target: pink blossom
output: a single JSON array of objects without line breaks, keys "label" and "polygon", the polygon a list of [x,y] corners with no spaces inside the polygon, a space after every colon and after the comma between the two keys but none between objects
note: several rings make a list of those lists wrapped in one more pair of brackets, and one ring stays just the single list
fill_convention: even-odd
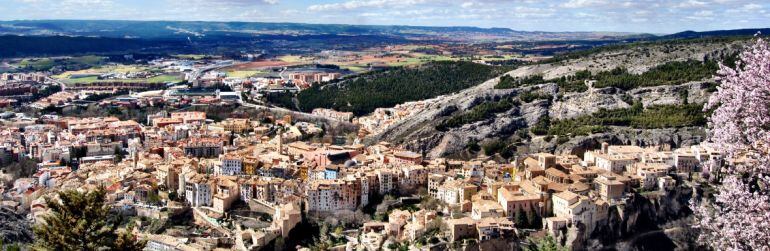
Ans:
[{"label": "pink blossom", "polygon": [[717,184],[717,193],[713,199],[692,205],[698,219],[697,226],[702,230],[700,241],[719,250],[770,250],[770,175],[770,118],[770,49],[764,39],[758,38],[754,44],[741,53],[735,69],[720,64],[720,69],[716,75],[720,85],[710,98],[704,109],[715,109],[709,120],[710,138],[724,155],[727,162],[721,184]]}]

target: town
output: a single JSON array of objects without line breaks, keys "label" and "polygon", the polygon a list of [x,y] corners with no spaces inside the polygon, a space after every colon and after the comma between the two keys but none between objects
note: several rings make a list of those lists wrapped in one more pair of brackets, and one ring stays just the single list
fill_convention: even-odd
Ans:
[{"label": "town", "polygon": [[[376,250],[404,245],[432,250],[478,243],[506,248],[530,235],[549,235],[557,238],[588,233],[606,222],[610,208],[621,206],[635,193],[665,194],[698,179],[702,170],[716,167],[722,158],[720,153],[707,144],[675,149],[664,146],[645,147],[604,143],[597,149],[586,151],[583,156],[540,153],[519,156],[510,162],[498,162],[489,157],[470,160],[426,159],[422,155],[385,142],[370,145],[317,143],[302,139],[323,134],[321,127],[310,123],[293,121],[290,115],[261,121],[240,118],[228,118],[219,122],[207,121],[205,113],[184,111],[149,115],[146,121],[120,120],[114,117],[85,118],[46,116],[19,126],[4,126],[2,130],[2,163],[33,159],[39,161],[32,178],[6,179],[0,187],[5,199],[2,204],[29,214],[35,222],[48,212],[44,196],[55,196],[55,191],[71,189],[82,191],[106,189],[108,202],[117,212],[138,222],[132,231],[148,241],[147,250],[214,249],[220,247],[253,250],[294,238],[305,229],[297,229],[302,223],[323,227],[329,236],[315,245],[342,246],[349,250]],[[171,223],[171,218],[190,216],[189,222]]]},{"label": "town", "polygon": [[770,250],[770,48],[768,23],[770,4],[745,0],[635,1],[560,0],[548,1],[471,1],[326,0],[315,2],[290,0],[160,1],[100,0],[96,1],[0,0],[0,149],[0,251],[203,250],[399,251],[736,250]]}]

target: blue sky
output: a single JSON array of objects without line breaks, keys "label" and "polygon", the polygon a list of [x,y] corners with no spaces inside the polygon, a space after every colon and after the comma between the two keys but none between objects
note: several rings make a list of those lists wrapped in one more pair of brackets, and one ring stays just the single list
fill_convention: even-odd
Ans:
[{"label": "blue sky", "polygon": [[669,33],[687,30],[705,30],[770,27],[770,1],[744,0],[687,0],[677,1],[655,0],[567,0],[540,1],[536,0],[325,0],[309,1],[287,0],[0,0],[0,20],[39,19],[90,19],[232,21],[284,22],[362,24],[378,24],[450,26],[506,27],[518,30],[563,31],[617,31]]}]

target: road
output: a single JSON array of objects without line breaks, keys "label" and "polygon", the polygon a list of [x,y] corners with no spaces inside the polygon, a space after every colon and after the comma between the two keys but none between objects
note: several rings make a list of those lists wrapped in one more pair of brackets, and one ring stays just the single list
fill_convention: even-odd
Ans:
[{"label": "road", "polygon": [[342,121],[329,118],[321,116],[314,115],[309,113],[301,112],[279,107],[268,106],[250,103],[239,99],[239,104],[243,106],[260,110],[266,110],[274,114],[290,114],[294,118],[305,120],[322,121],[328,124],[337,125],[342,125],[352,127],[356,127],[358,126],[350,122]]},{"label": "road", "polygon": [[194,70],[191,74],[189,80],[194,82],[198,80],[198,78],[206,72],[213,70],[229,67],[235,65],[235,62],[233,61],[228,60],[228,61],[217,63],[216,64],[197,69]]}]

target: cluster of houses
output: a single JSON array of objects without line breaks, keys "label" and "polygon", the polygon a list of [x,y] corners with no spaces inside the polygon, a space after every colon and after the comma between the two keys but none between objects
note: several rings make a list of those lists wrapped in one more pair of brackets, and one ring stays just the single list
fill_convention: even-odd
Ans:
[{"label": "cluster of houses", "polygon": [[[435,237],[439,228],[446,238],[435,241],[437,245],[472,239],[479,241],[516,238],[521,228],[534,228],[559,236],[565,228],[581,226],[589,232],[607,219],[608,212],[614,206],[624,203],[630,193],[643,191],[662,192],[672,190],[691,173],[717,167],[722,155],[707,144],[670,150],[635,146],[602,144],[601,148],[585,152],[583,156],[540,153],[520,156],[511,162],[500,163],[487,158],[468,160],[440,159],[424,159],[422,155],[388,143],[337,145],[307,141],[307,136],[322,133],[320,126],[284,118],[269,123],[242,118],[230,118],[215,123],[202,112],[190,111],[152,114],[143,125],[133,120],[123,121],[113,117],[87,118],[44,116],[37,123],[20,127],[3,127],[0,131],[0,162],[5,164],[30,158],[37,160],[37,169],[32,178],[15,179],[9,187],[2,186],[3,204],[38,219],[47,212],[44,197],[64,189],[88,191],[102,187],[106,189],[109,203],[124,214],[158,216],[186,207],[192,208],[196,224],[216,232],[217,236],[181,238],[160,234],[144,234],[150,250],[185,249],[205,249],[226,243],[245,250],[263,247],[278,237],[287,238],[304,216],[319,219],[338,217],[344,212],[352,213],[390,196],[401,197],[403,205],[411,198],[416,208],[401,207],[383,212],[388,216],[363,223],[346,245],[351,248],[377,249],[388,243],[407,241],[414,242]],[[259,221],[243,211],[252,211],[271,215],[271,221],[259,227],[249,227],[243,224],[226,224],[227,220]]]}]

